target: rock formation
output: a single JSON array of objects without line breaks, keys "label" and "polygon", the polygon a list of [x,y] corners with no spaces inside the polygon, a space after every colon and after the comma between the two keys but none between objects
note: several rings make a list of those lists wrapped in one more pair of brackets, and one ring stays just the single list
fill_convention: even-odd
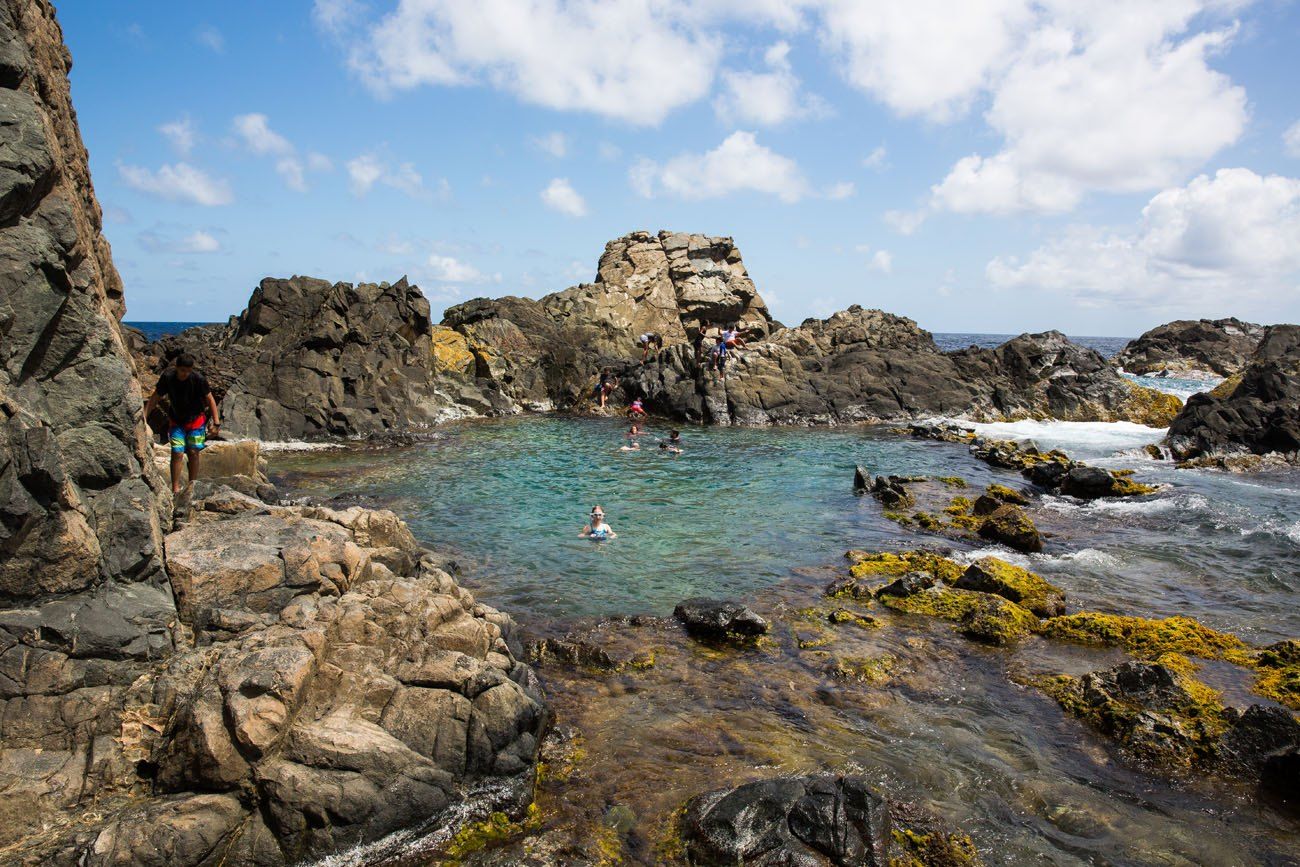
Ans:
[{"label": "rock formation", "polygon": [[166,488],[155,473],[141,416],[142,397],[116,320],[123,309],[121,282],[112,262],[69,94],[67,74],[71,61],[48,2],[15,0],[0,5],[0,334],[0,768],[0,846],[89,801],[131,771],[114,747],[128,686],[173,650],[176,613],[164,568],[161,515],[169,513]]},{"label": "rock formation", "polygon": [[1113,360],[1128,372],[1141,375],[1160,374],[1182,375],[1207,373],[1225,377],[1239,373],[1249,361],[1265,332],[1265,327],[1232,318],[1215,320],[1178,320],[1153,328],[1129,343]]},{"label": "rock formation", "polygon": [[[473,601],[390,513],[276,507],[209,481],[191,524],[173,532],[170,494],[155,468],[128,341],[117,321],[123,310],[121,283],[112,263],[69,95],[70,58],[47,0],[11,0],[0,5],[0,381],[0,862],[29,864],[289,864],[426,820],[484,780],[517,780],[506,792],[526,800],[544,712],[508,617]],[[264,436],[385,426],[392,418],[433,420],[428,306],[410,287],[332,287],[282,280],[268,287],[230,332],[237,362],[267,358],[266,389],[325,385],[326,394],[259,393],[234,366],[225,406]],[[254,447],[236,446],[211,466],[254,492],[263,490]]]},{"label": "rock formation", "polygon": [[1239,455],[1265,455],[1273,453],[1293,462],[1300,458],[1300,325],[1277,325],[1268,329],[1258,348],[1239,378],[1229,379],[1213,392],[1194,395],[1171,425],[1167,441],[1174,456],[1181,460],[1223,460]]}]

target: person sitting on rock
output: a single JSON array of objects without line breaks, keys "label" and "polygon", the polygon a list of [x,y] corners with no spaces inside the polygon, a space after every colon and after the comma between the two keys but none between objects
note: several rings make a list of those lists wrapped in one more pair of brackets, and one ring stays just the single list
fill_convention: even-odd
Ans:
[{"label": "person sitting on rock", "polygon": [[618,387],[618,379],[614,376],[609,368],[605,368],[602,372],[598,383],[596,387],[594,395],[599,401],[599,408],[605,409],[608,396]]},{"label": "person sitting on rock", "polygon": [[627,417],[635,422],[646,417],[646,412],[641,398],[635,398],[627,411]]},{"label": "person sitting on rock", "polygon": [[648,332],[640,334],[638,341],[642,348],[642,363],[645,363],[652,345],[660,352],[663,348],[663,339],[660,334],[652,332]]},{"label": "person sitting on rock", "polygon": [[584,538],[596,540],[616,539],[616,534],[610,525],[606,523],[603,509],[600,505],[596,505],[591,510],[589,523],[583,529],[579,535]]},{"label": "person sitting on rock", "polygon": [[723,339],[728,349],[735,349],[744,348],[746,344],[741,334],[738,323],[733,325],[723,332]]},{"label": "person sitting on rock", "polygon": [[220,420],[217,404],[206,378],[194,369],[194,357],[183,353],[176,360],[173,367],[162,374],[145,407],[146,418],[156,408],[163,397],[167,398],[171,453],[170,471],[172,492],[178,495],[181,491],[181,470],[187,454],[189,485],[198,477],[201,453],[205,446],[209,423],[214,436],[220,432]]}]

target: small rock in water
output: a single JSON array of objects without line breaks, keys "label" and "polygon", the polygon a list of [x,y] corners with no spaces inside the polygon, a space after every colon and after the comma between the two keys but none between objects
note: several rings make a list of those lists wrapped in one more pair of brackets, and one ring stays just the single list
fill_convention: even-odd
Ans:
[{"label": "small rock in water", "polygon": [[981,537],[1004,544],[1015,550],[1028,553],[1042,552],[1042,543],[1039,531],[1023,509],[1014,505],[1006,504],[1001,506],[988,515],[978,532]]},{"label": "small rock in water", "polygon": [[680,602],[674,610],[674,616],[683,623],[688,632],[694,635],[715,638],[731,635],[755,636],[767,633],[769,626],[768,622],[746,606],[733,601],[697,597]]},{"label": "small rock in water", "polygon": [[822,775],[771,779],[697,796],[688,803],[681,828],[691,863],[703,865],[765,864],[798,867],[829,863],[841,867],[883,867],[887,864],[892,832],[887,804],[862,777]]}]

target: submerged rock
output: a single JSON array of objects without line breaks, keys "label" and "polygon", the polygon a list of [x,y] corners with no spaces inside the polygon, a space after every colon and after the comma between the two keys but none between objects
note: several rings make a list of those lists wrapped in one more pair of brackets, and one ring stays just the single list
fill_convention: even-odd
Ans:
[{"label": "submerged rock", "polygon": [[741,864],[772,867],[835,865],[839,867],[883,867],[889,863],[891,825],[888,807],[883,799],[871,789],[867,779],[860,777],[811,776],[771,779],[698,796],[688,803],[680,827],[690,863],[720,867]]},{"label": "submerged rock", "polygon": [[979,526],[978,533],[981,537],[1003,544],[1017,551],[1033,553],[1042,551],[1042,541],[1036,526],[1021,507],[1004,503],[987,516]]},{"label": "submerged rock", "polygon": [[1224,377],[1232,376],[1243,369],[1255,351],[1265,332],[1265,327],[1233,318],[1214,320],[1176,320],[1151,329],[1126,345],[1113,359],[1126,371],[1138,375],[1164,374],[1183,375],[1209,372]]},{"label": "submerged rock", "polygon": [[973,563],[953,585],[957,588],[995,594],[1022,605],[1040,617],[1053,617],[1063,614],[1065,609],[1065,593],[1039,576],[1029,571],[996,558],[988,557]]},{"label": "submerged rock", "polygon": [[674,610],[674,615],[692,635],[705,638],[754,637],[766,633],[770,627],[767,621],[747,607],[734,601],[695,597],[679,603]]}]

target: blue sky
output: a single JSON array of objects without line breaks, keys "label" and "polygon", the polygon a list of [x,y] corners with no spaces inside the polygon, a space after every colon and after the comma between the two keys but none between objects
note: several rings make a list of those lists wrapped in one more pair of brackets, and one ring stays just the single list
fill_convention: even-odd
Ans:
[{"label": "blue sky", "polygon": [[792,323],[857,303],[909,315],[931,330],[1006,332],[1058,328],[1077,334],[1131,335],[1171,318],[1234,315],[1263,322],[1300,321],[1300,12],[1294,3],[1199,0],[1069,2],[1065,0],[745,0],[396,0],[197,4],[64,0],[58,10],[74,59],[73,94],[132,320],[219,320],[238,312],[261,277],[303,274],[338,280],[394,280],[406,273],[424,289],[435,309],[480,295],[539,295],[590,279],[605,241],[638,228],[734,235],[757,284],[779,319]]}]

